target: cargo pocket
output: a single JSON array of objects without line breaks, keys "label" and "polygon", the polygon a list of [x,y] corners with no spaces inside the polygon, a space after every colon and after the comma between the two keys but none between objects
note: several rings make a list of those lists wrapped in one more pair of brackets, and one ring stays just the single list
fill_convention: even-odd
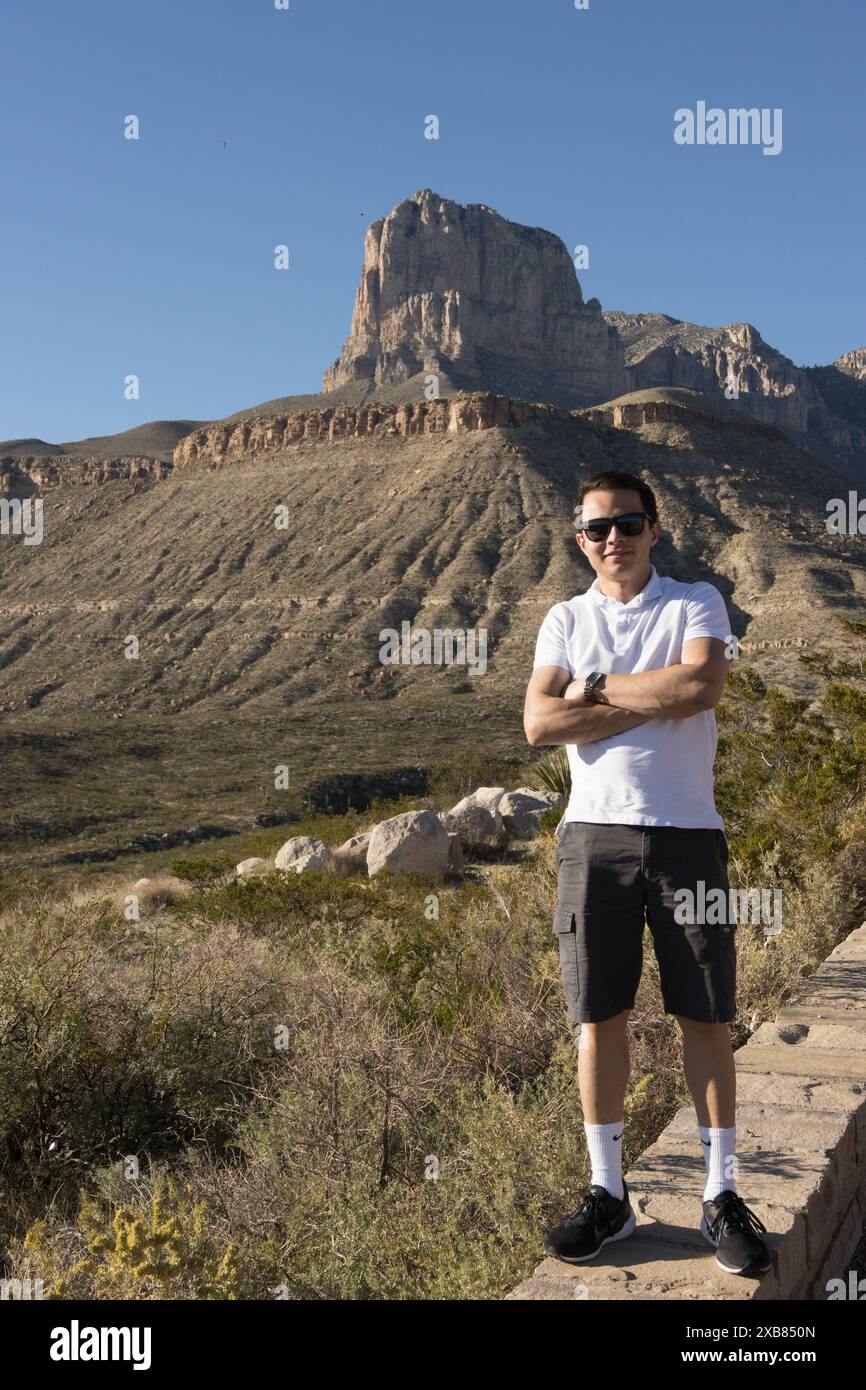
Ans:
[{"label": "cargo pocket", "polygon": [[554,914],[553,929],[558,940],[561,975],[566,1004],[569,1016],[575,1020],[580,990],[580,974],[578,965],[577,950],[576,919],[574,910],[558,906]]},{"label": "cargo pocket", "polygon": [[558,934],[571,932],[575,932],[575,911],[562,906],[557,906],[554,916],[553,925],[553,930]]}]

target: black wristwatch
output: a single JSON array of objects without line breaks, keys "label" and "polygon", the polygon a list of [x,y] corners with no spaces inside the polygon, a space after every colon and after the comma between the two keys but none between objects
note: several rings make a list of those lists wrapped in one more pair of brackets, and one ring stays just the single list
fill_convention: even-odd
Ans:
[{"label": "black wristwatch", "polygon": [[595,703],[603,703],[598,698],[598,692],[603,689],[606,678],[606,673],[595,671],[589,674],[586,678],[584,688],[584,696],[587,701]]}]

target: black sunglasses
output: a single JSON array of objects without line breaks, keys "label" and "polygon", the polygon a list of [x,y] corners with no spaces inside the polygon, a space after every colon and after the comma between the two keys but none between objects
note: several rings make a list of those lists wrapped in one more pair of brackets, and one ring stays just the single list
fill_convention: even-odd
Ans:
[{"label": "black sunglasses", "polygon": [[584,523],[579,523],[577,529],[583,532],[588,540],[595,542],[605,541],[608,537],[612,526],[616,526],[620,534],[625,537],[636,537],[642,533],[645,519],[652,524],[652,519],[647,512],[643,511],[625,514],[612,518],[602,518],[592,519]]}]

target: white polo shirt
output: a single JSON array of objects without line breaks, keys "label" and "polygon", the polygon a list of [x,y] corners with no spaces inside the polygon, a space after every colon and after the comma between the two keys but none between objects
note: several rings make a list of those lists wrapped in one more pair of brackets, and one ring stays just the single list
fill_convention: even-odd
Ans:
[{"label": "white polo shirt", "polygon": [[[632,729],[586,745],[566,744],[571,773],[571,795],[560,825],[570,821],[724,829],[724,822],[714,803],[713,766],[717,744],[716,719],[711,709],[683,718],[650,720]],[[661,576],[652,565],[650,578],[644,589],[627,604],[600,592],[598,577],[585,593],[554,605],[547,613],[537,639],[534,668],[556,664],[582,680],[594,669],[609,674],[643,672],[681,663],[683,643],[695,637],[730,638],[731,626],[722,594],[706,581],[689,584]]]}]

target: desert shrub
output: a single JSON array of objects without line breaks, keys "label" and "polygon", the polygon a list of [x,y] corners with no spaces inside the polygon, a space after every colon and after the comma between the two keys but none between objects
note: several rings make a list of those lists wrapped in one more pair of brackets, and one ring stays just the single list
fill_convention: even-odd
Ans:
[{"label": "desert shrub", "polygon": [[226,853],[222,853],[212,856],[181,858],[174,860],[171,865],[171,873],[175,878],[201,892],[220,887],[234,877],[236,864],[234,857]]},{"label": "desert shrub", "polygon": [[[717,712],[720,732],[716,771],[716,801],[725,819],[732,852],[744,870],[755,872],[766,855],[775,850],[779,878],[798,883],[808,865],[827,860],[840,850],[845,840],[840,828],[843,816],[862,801],[866,792],[866,717],[863,692],[851,685],[829,682],[822,700],[823,715],[807,712],[807,702],[766,686],[748,667],[729,676],[724,698]],[[820,666],[820,653],[810,653],[812,667]]]},{"label": "desert shrub", "polygon": [[234,1112],[270,1051],[275,983],[265,968],[262,950],[227,926],[214,926],[204,933],[163,926],[158,931],[106,916],[107,902],[64,913],[43,907],[3,923],[0,983],[0,1039],[5,1063],[0,1072],[0,1185],[27,1198],[52,1189],[62,1194],[72,1192],[90,1167],[128,1154],[172,1152],[195,1138],[221,1149],[231,1140]]},{"label": "desert shrub", "polygon": [[7,870],[0,872],[0,912],[13,908],[42,896],[51,891],[51,885],[48,879],[44,876],[32,871]]},{"label": "desert shrub", "polygon": [[533,768],[534,779],[550,791],[569,798],[571,788],[571,775],[566,746],[560,745],[542,755]]}]

